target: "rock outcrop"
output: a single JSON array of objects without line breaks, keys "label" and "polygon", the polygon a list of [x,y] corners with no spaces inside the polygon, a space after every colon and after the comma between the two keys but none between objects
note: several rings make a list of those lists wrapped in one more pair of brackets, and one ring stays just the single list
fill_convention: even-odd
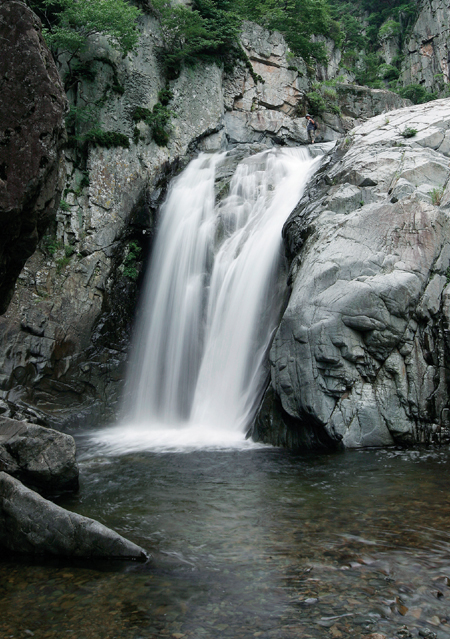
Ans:
[{"label": "rock outcrop", "polygon": [[354,129],[325,163],[285,226],[284,235],[291,262],[292,294],[270,352],[272,381],[254,431],[254,438],[282,445],[340,445],[352,447],[449,440],[450,432],[448,381],[450,270],[450,166],[450,100],[442,100],[381,115]]},{"label": "rock outcrop", "polygon": [[0,111],[2,115],[0,126],[0,225],[2,230],[0,238],[0,314],[5,312],[14,290],[15,282],[27,259],[35,250],[39,239],[51,220],[55,218],[63,185],[62,145],[65,139],[64,118],[67,102],[55,64],[43,40],[39,20],[24,3],[12,0],[0,3],[0,37],[2,44],[2,54],[0,58]]},{"label": "rock outcrop", "polygon": [[[174,96],[169,106],[176,114],[168,147],[157,147],[146,124],[132,121],[136,107],[153,108],[166,81],[159,69],[156,54],[160,36],[157,23],[149,14],[141,17],[139,48],[124,58],[102,38],[94,38],[85,59],[96,82],[84,78],[77,84],[77,96],[101,105],[99,117],[103,129],[127,136],[130,148],[106,148],[90,145],[83,160],[67,148],[65,198],[57,214],[57,225],[42,241],[37,252],[30,258],[20,276],[18,289],[5,316],[0,319],[0,411],[7,416],[37,422],[60,428],[61,423],[79,424],[88,419],[98,421],[114,418],[122,385],[129,337],[139,289],[129,273],[137,277],[149,252],[159,206],[169,179],[187,160],[191,152],[221,150],[245,144],[257,145],[259,150],[278,144],[295,145],[307,141],[304,113],[306,108],[305,95],[311,85],[303,61],[292,58],[282,37],[247,22],[241,38],[254,70],[265,82],[256,81],[243,63],[227,76],[215,65],[198,64],[194,69],[185,69],[170,85]],[[339,99],[361,120],[376,103],[381,112],[405,102],[388,92],[355,89],[348,100],[345,91]],[[324,117],[320,133],[323,139],[334,140],[354,125],[354,117],[331,115]],[[141,249],[139,259],[133,251],[136,245]]]},{"label": "rock outcrop", "polygon": [[96,521],[68,511],[43,498],[4,472],[0,472],[0,546],[10,551],[31,554],[40,554],[82,558],[107,558],[130,559],[141,561],[147,560],[147,555],[144,550]]},{"label": "rock outcrop", "polygon": [[66,491],[78,490],[78,478],[79,472],[76,460],[76,451],[74,439],[69,435],[61,433],[51,429],[6,418],[0,416],[0,471],[4,471],[44,494],[56,494]]},{"label": "rock outcrop", "polygon": [[405,45],[404,52],[404,60],[402,64],[402,72],[400,78],[404,86],[411,84],[418,84],[430,91],[442,94],[449,85],[450,77],[450,4],[449,0],[425,0],[421,3],[419,16]]}]

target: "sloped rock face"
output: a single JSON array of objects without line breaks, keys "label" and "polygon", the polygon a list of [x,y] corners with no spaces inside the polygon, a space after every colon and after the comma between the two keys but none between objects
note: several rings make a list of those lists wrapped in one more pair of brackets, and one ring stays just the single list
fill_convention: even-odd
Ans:
[{"label": "sloped rock face", "polygon": [[143,549],[96,521],[68,511],[47,500],[24,486],[16,479],[0,471],[0,546],[14,552],[84,558],[107,558],[130,559],[145,561],[148,557]]},{"label": "sloped rock face", "polygon": [[[450,206],[449,169],[450,100],[443,100],[378,116],[353,130],[326,162],[283,230],[291,260],[292,295],[270,352],[272,382],[255,427],[254,438],[282,445],[357,447],[450,440],[448,341],[450,284]],[[418,134],[406,139],[402,134],[406,128],[416,129]]]},{"label": "sloped rock face", "polygon": [[0,313],[4,313],[12,296],[16,280],[26,260],[35,250],[39,239],[46,227],[56,214],[63,182],[62,147],[65,137],[63,117],[66,109],[66,99],[55,64],[42,38],[39,20],[22,2],[11,1],[0,3],[0,36],[2,44],[2,54],[0,58],[0,109],[2,116],[0,126],[0,223],[2,230],[0,238]]},{"label": "sloped rock face", "polygon": [[401,82],[406,86],[412,83],[423,85],[427,90],[441,92],[449,82],[450,60],[450,2],[446,0],[425,0],[421,5],[420,14],[404,49],[405,59],[402,66]]},{"label": "sloped rock face", "polygon": [[78,490],[78,478],[79,472],[76,460],[76,449],[73,437],[50,429],[6,418],[0,416],[0,471],[4,471],[44,494],[56,494],[66,491]]}]

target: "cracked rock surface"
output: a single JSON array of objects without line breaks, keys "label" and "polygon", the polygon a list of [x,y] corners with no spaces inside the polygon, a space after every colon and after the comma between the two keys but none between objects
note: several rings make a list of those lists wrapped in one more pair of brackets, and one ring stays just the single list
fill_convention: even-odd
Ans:
[{"label": "cracked rock surface", "polygon": [[[448,369],[450,305],[450,199],[449,174],[450,99],[446,99],[377,116],[352,131],[326,160],[284,228],[286,247],[291,260],[292,293],[271,350],[271,384],[255,427],[254,438],[273,443],[287,445],[359,447],[448,440],[450,423],[448,391]],[[407,128],[417,130],[411,138],[403,135]]]}]

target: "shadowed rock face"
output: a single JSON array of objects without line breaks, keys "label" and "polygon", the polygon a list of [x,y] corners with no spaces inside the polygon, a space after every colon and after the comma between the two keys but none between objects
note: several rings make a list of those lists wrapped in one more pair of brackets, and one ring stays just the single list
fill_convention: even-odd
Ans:
[{"label": "shadowed rock face", "polygon": [[[450,100],[444,100],[396,111],[372,119],[354,130],[325,163],[284,228],[287,250],[291,257],[292,294],[271,350],[272,389],[265,400],[255,431],[257,439],[287,445],[323,445],[325,438],[350,448],[448,439],[450,433],[448,379],[450,271],[450,214],[449,166]],[[411,138],[401,135],[408,127],[417,131]]]},{"label": "shadowed rock face", "polygon": [[93,557],[131,559],[145,561],[147,556],[144,550],[98,522],[66,510],[45,499],[5,473],[0,471],[0,545],[14,552],[56,555],[70,557],[89,558]]},{"label": "shadowed rock face", "polygon": [[76,452],[74,439],[69,435],[36,425],[0,417],[0,469],[22,480],[26,485],[31,486],[43,494],[55,494],[78,489],[78,467],[75,456]]},{"label": "shadowed rock face", "polygon": [[34,252],[40,235],[56,213],[61,191],[62,145],[64,138],[64,124],[63,119],[66,107],[66,98],[53,60],[42,38],[39,19],[21,2],[12,1],[0,3],[0,39],[2,46],[0,61],[0,111],[2,115],[0,125],[0,226],[2,231],[0,238],[0,313],[5,312],[12,295],[16,279],[28,257]]}]

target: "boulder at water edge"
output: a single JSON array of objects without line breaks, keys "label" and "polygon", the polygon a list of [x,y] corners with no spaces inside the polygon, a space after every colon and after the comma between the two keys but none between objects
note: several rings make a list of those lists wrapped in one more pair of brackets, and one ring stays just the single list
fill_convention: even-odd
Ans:
[{"label": "boulder at water edge", "polygon": [[292,293],[271,350],[271,384],[255,427],[254,438],[272,443],[291,446],[340,445],[350,448],[448,440],[450,436],[449,362],[450,288],[450,98],[394,111],[374,118],[353,130],[324,164],[286,224],[284,234],[291,265]]},{"label": "boulder at water edge", "polygon": [[0,471],[0,546],[14,552],[84,558],[117,558],[144,561],[148,558],[143,549],[96,521],[68,511],[45,499],[33,491],[25,487],[21,482],[5,473]]},{"label": "boulder at water edge", "polygon": [[76,460],[76,449],[74,439],[69,435],[61,433],[51,429],[3,417],[0,417],[0,469],[18,478],[27,485],[32,487],[44,494],[53,494],[78,489],[78,478],[79,472]]}]

